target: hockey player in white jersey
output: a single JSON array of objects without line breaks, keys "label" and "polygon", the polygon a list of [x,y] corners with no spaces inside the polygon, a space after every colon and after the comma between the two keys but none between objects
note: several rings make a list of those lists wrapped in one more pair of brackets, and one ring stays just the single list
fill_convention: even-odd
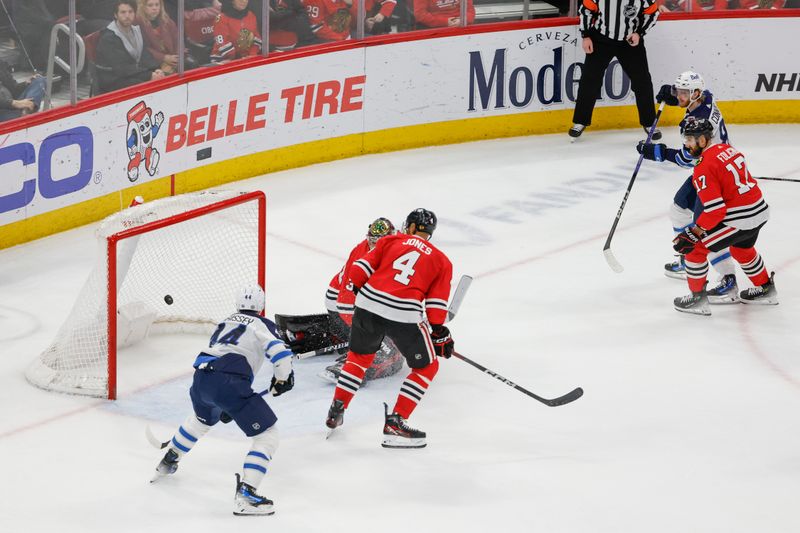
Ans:
[{"label": "hockey player in white jersey", "polygon": [[[704,118],[715,128],[711,144],[730,143],[724,120],[711,92],[706,89],[702,75],[692,71],[687,71],[680,74],[672,85],[667,84],[662,86],[656,98],[658,102],[686,109],[685,115],[679,125],[682,134],[687,120]],[[708,255],[709,262],[722,276],[717,285],[706,291],[711,304],[734,303],[738,301],[738,288],[736,283],[734,263],[729,250],[726,248]],[[670,212],[670,217],[675,235],[682,233],[685,228],[693,226],[696,219],[702,211],[702,204],[699,200],[690,175],[675,194]],[[664,143],[651,144],[641,141],[636,150],[647,159],[659,162],[669,161],[682,168],[692,169],[699,161],[683,146],[679,149],[668,148]],[[681,254],[677,261],[665,265],[665,274],[670,278],[686,279],[684,258]]]},{"label": "hockey player in white jersey", "polygon": [[233,511],[235,515],[269,515],[274,513],[272,501],[256,493],[278,444],[277,418],[262,396],[252,390],[252,381],[266,358],[272,362],[274,373],[269,391],[272,395],[277,396],[292,389],[294,384],[291,351],[278,336],[273,322],[260,316],[265,304],[265,293],[258,284],[243,289],[237,297],[237,311],[220,323],[211,337],[208,348],[199,353],[194,363],[195,372],[190,390],[193,411],[180,426],[169,443],[168,451],[157,466],[153,481],[175,472],[182,457],[219,421],[228,422],[232,419],[252,441],[251,448],[244,460],[242,476],[236,474],[237,483]]}]

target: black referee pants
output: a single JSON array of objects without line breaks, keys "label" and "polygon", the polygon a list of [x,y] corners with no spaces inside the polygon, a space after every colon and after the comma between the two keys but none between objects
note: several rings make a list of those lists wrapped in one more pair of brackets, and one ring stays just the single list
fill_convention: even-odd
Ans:
[{"label": "black referee pants", "polygon": [[654,97],[652,81],[649,70],[643,37],[638,46],[632,47],[625,41],[616,41],[597,34],[589,34],[593,43],[593,53],[587,55],[582,71],[573,118],[573,122],[577,124],[590,125],[594,107],[602,86],[606,69],[614,57],[618,59],[622,68],[629,78],[636,98],[640,124],[648,129],[655,120]]}]

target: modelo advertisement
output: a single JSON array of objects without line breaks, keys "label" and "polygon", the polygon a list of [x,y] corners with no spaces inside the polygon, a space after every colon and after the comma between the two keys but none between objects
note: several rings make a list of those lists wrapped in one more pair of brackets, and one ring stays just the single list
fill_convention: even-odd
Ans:
[{"label": "modelo advertisement", "polygon": [[[436,40],[436,47],[423,40],[371,48],[367,53],[367,71],[370,75],[367,103],[367,130],[381,129],[384,124],[405,125],[527,112],[573,109],[585,56],[577,26],[571,25],[462,36]],[[760,18],[756,19],[715,19],[660,22],[644,37],[655,93],[661,84],[671,83],[681,71],[696,70],[704,76],[708,87],[721,100],[796,99],[800,93],[800,74],[790,55],[776,51],[793,49],[798,18]],[[606,71],[597,107],[627,105],[635,102],[630,82],[617,60],[613,60]]]}]

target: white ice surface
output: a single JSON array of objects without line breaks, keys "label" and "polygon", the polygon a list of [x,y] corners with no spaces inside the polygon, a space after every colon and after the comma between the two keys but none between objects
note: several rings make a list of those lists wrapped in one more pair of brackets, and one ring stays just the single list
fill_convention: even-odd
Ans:
[{"label": "white ice surface", "polygon": [[[568,407],[548,408],[455,359],[442,362],[440,373],[410,423],[428,432],[428,448],[414,451],[381,449],[382,401],[393,403],[404,373],[368,385],[355,399],[338,434],[325,442],[323,422],[334,388],[315,376],[331,357],[297,363],[295,391],[269,401],[279,415],[282,443],[260,492],[276,500],[276,516],[246,519],[231,516],[234,478],[250,443],[231,425],[216,427],[182,462],[177,474],[153,486],[147,482],[161,455],[144,441],[145,423],[166,439],[187,414],[191,363],[206,339],[190,335],[158,336],[120,353],[119,400],[113,403],[41,391],[27,384],[22,371],[55,335],[92,265],[92,225],[0,252],[0,530],[4,532],[236,531],[315,532],[649,532],[792,533],[800,531],[800,253],[798,223],[800,183],[760,182],[773,213],[756,246],[775,275],[781,302],[777,307],[716,306],[710,318],[680,314],[672,309],[672,298],[687,293],[685,283],[664,278],[661,266],[672,258],[667,207],[687,172],[669,164],[644,163],[612,246],[625,271],[614,275],[600,251],[634,166],[640,131],[590,132],[572,146],[564,135],[499,140],[363,157],[264,176],[233,185],[243,190],[262,189],[268,194],[267,313],[322,313],[326,285],[373,218],[387,215],[399,225],[407,212],[423,205],[441,217],[434,241],[450,256],[458,273],[474,274],[475,282],[451,328],[459,351],[543,396],[556,396],[582,385],[586,396]],[[756,176],[800,177],[799,126],[731,126],[732,137]],[[257,379],[258,387],[270,380],[268,370]],[[678,134],[670,130],[666,140],[675,146]]]}]

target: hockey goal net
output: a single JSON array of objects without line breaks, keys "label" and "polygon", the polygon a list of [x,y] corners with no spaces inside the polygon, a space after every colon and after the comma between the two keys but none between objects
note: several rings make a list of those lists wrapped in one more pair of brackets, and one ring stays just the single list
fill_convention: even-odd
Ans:
[{"label": "hockey goal net", "polygon": [[266,199],[262,192],[240,193],[224,191],[195,193],[161,199],[126,209],[105,219],[97,228],[98,258],[71,311],[52,343],[27,369],[26,378],[40,388],[75,394],[115,399],[117,391],[117,349],[140,341],[150,333],[209,331],[232,311],[236,292],[243,286],[257,282],[264,286],[264,260]]}]

